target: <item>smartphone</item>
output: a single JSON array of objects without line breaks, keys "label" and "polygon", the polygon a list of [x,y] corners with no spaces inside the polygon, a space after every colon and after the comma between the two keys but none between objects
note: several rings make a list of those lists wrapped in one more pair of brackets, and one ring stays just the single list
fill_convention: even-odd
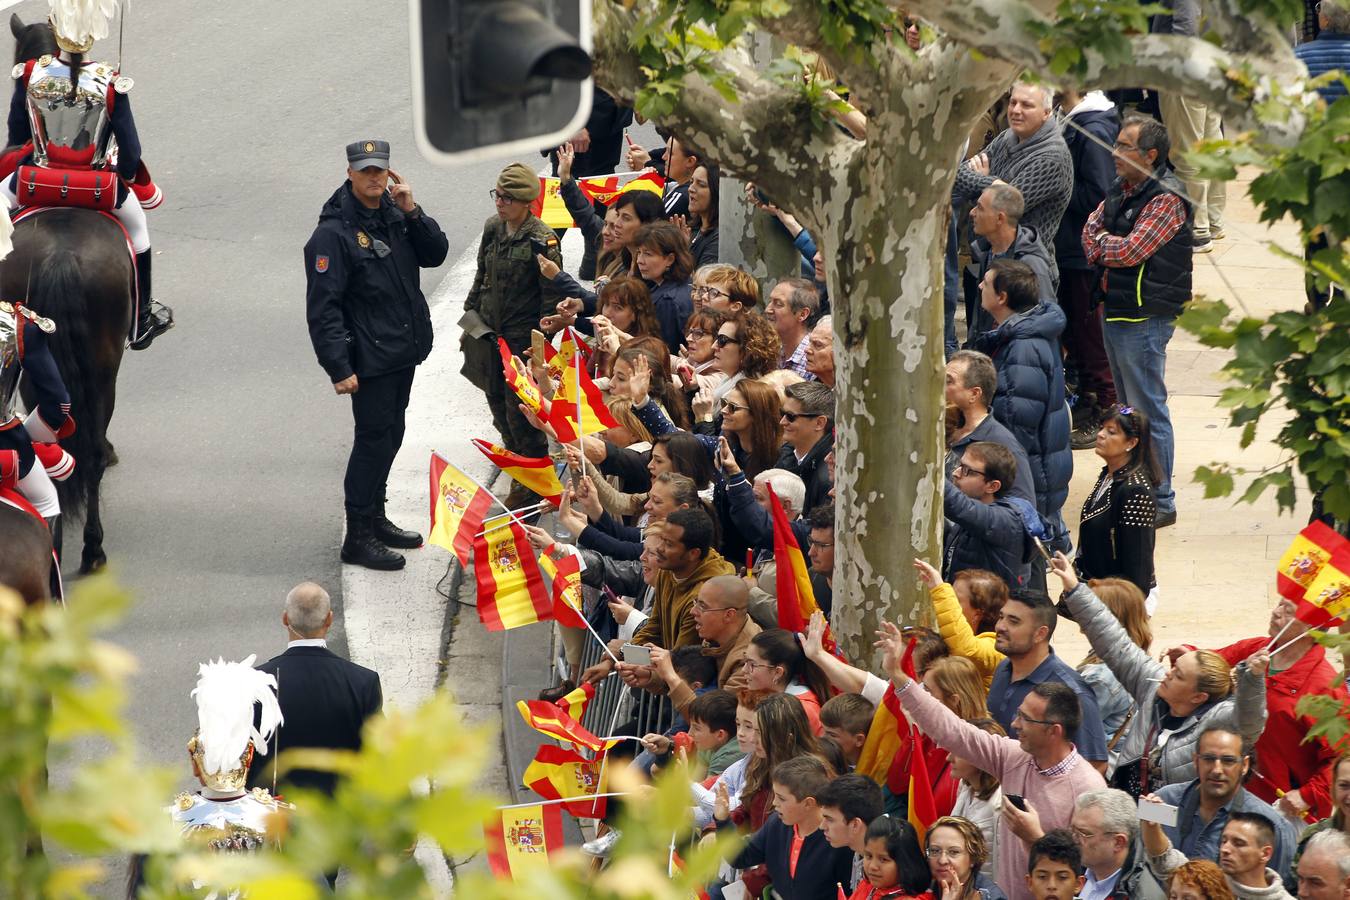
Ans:
[{"label": "smartphone", "polygon": [[602,591],[607,603],[618,602],[620,599],[610,586],[606,585],[602,585]]},{"label": "smartphone", "polygon": [[622,653],[624,662],[628,664],[639,666],[651,666],[652,662],[651,651],[649,647],[627,643],[622,646]]},{"label": "smartphone", "polygon": [[1005,794],[1004,799],[1012,804],[1020,810],[1027,811],[1027,806],[1025,800],[1021,795],[1011,794]]},{"label": "smartphone", "polygon": [[528,240],[535,255],[547,255],[550,248],[546,242],[537,238],[532,237]]},{"label": "smartphone", "polygon": [[531,345],[532,361],[539,365],[544,365],[547,360],[545,345],[547,338],[541,331],[536,329],[531,331]]},{"label": "smartphone", "polygon": [[1178,820],[1178,807],[1169,804],[1151,801],[1140,798],[1138,802],[1138,818],[1142,821],[1154,822],[1163,826],[1175,827]]}]

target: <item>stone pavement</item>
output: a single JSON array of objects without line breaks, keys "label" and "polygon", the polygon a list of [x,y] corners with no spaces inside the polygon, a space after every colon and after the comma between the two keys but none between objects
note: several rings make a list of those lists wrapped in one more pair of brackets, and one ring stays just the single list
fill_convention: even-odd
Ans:
[{"label": "stone pavement", "polygon": [[[1177,448],[1174,478],[1178,509],[1178,524],[1158,532],[1155,560],[1161,598],[1153,619],[1154,653],[1183,642],[1215,647],[1266,632],[1268,615],[1276,600],[1274,566],[1292,538],[1307,523],[1311,496],[1301,488],[1294,514],[1279,514],[1271,491],[1252,505],[1233,502],[1246,486],[1240,478],[1234,497],[1206,500],[1192,477],[1195,467],[1221,460],[1257,469],[1281,458],[1272,440],[1281,423],[1275,418],[1263,422],[1255,442],[1244,451],[1238,448],[1239,430],[1227,427],[1227,411],[1216,404],[1225,382],[1216,376],[1231,352],[1201,346],[1190,334],[1178,329],[1169,346],[1167,380]],[[1235,312],[1263,318],[1275,312],[1301,309],[1305,301],[1300,268],[1268,249],[1270,241],[1295,253],[1301,249],[1295,224],[1288,221],[1264,226],[1245,191],[1254,173],[1244,171],[1229,187],[1224,239],[1215,243],[1212,253],[1195,255],[1194,285],[1197,295],[1226,301]],[[1100,460],[1091,449],[1074,452],[1075,471],[1064,519],[1074,528],[1084,501],[1100,470]],[[1074,664],[1086,653],[1086,642],[1073,624],[1061,620],[1054,643],[1060,655]]]}]

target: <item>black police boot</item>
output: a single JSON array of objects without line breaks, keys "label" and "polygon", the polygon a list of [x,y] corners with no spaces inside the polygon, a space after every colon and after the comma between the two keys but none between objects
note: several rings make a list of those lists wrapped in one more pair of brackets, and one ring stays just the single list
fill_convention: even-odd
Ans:
[{"label": "black police boot", "polygon": [[135,256],[138,288],[137,319],[134,329],[134,338],[128,343],[131,350],[142,350],[147,349],[156,337],[173,327],[174,323],[172,309],[151,299],[151,250],[147,250]]},{"label": "black police boot", "polygon": [[423,543],[423,537],[416,532],[400,528],[394,524],[386,517],[383,502],[377,509],[372,519],[373,534],[376,540],[389,547],[404,549],[415,549],[421,547]]},{"label": "black police boot", "polygon": [[405,558],[378,541],[374,536],[372,516],[348,512],[346,536],[341,549],[341,558],[342,562],[377,570],[390,571],[402,569],[406,563]]}]

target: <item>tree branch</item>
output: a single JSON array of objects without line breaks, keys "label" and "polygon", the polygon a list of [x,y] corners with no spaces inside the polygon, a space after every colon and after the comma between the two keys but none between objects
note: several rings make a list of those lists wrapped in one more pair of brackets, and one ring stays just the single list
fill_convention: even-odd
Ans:
[{"label": "tree branch", "polygon": [[[1080,47],[1087,61],[1086,74],[1073,78],[1089,88],[1144,87],[1181,93],[1212,106],[1242,130],[1257,130],[1274,143],[1285,145],[1302,133],[1304,118],[1296,109],[1285,115],[1271,115],[1267,101],[1279,97],[1296,101],[1302,94],[1305,71],[1283,39],[1271,47],[1268,22],[1243,24],[1227,23],[1222,32],[1247,43],[1237,46],[1250,52],[1231,52],[1202,39],[1173,35],[1136,35],[1130,38],[1132,58],[1121,63],[1109,60],[1093,47]],[[965,0],[959,4],[941,0],[907,0],[907,8],[952,38],[986,56],[1050,76],[1050,62],[1031,25],[1050,25],[1054,21],[1032,0]],[[1233,0],[1214,0],[1227,6]]]},{"label": "tree branch", "polygon": [[912,59],[912,55],[906,47],[903,55],[897,47],[882,42],[873,47],[870,56],[879,63],[875,68],[839,52],[822,39],[822,15],[826,6],[813,0],[789,0],[790,10],[781,17],[758,20],[760,29],[793,45],[816,53],[833,69],[840,83],[848,87],[855,106],[870,106],[879,95],[886,91],[889,83],[881,73],[898,61],[904,62],[905,53]]},{"label": "tree branch", "polygon": [[[733,105],[702,77],[688,74],[680,84],[673,111],[661,122],[726,170],[764,187],[773,199],[787,209],[807,209],[811,203],[810,186],[818,180],[819,169],[842,154],[846,159],[860,153],[862,145],[830,126],[819,130],[809,127],[811,110],[806,99],[790,88],[775,84],[759,75],[744,54],[722,52],[716,61],[735,89],[737,100]],[[593,52],[596,82],[613,96],[629,104],[648,80],[629,42],[635,20],[632,14],[608,2],[595,6],[596,26]]]}]

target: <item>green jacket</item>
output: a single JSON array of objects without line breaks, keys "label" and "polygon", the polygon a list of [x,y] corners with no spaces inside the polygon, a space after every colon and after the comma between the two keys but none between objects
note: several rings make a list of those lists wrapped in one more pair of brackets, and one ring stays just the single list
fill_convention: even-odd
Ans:
[{"label": "green jacket", "polygon": [[531,330],[537,328],[540,318],[554,313],[561,297],[540,273],[532,240],[546,249],[544,254],[561,267],[562,261],[557,234],[531,213],[513,235],[508,235],[503,220],[495,215],[486,221],[479,249],[477,271],[473,285],[465,301],[465,309],[477,312],[495,335],[506,338],[513,350],[518,352],[528,345]]}]

